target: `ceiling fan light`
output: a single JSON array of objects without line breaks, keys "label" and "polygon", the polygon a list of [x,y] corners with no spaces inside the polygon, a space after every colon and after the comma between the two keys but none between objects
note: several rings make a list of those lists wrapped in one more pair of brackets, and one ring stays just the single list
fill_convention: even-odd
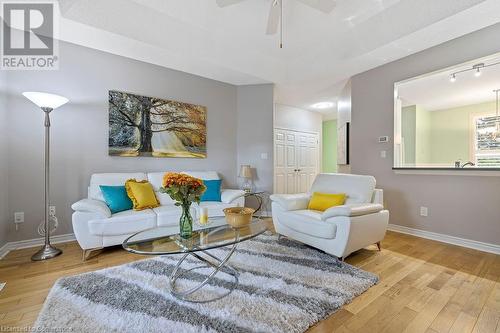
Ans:
[{"label": "ceiling fan light", "polygon": [[456,74],[452,74],[450,77],[450,82],[456,82]]}]

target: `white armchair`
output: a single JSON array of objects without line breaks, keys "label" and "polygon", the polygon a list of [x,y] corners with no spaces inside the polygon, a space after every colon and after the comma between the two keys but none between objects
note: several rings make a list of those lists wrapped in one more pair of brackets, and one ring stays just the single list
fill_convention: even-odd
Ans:
[{"label": "white armchair", "polygon": [[[272,204],[272,215],[275,228],[278,234],[297,240],[343,259],[353,252],[371,244],[377,244],[380,250],[380,241],[384,238],[389,220],[389,212],[383,208],[383,191],[375,188],[375,178],[370,176],[339,174],[318,174],[311,188],[311,193],[295,194],[288,195],[284,194],[276,194],[271,196]],[[312,192],[335,193],[346,193],[346,201],[344,205],[330,208],[323,212],[307,209]]]}]

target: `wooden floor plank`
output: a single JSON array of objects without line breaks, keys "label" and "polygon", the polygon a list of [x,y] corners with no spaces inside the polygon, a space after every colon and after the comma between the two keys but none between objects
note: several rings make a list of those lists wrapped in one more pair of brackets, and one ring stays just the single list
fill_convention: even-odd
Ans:
[{"label": "wooden floor plank", "polygon": [[[393,232],[388,232],[382,244],[382,251],[376,251],[374,246],[359,251],[345,259],[348,263],[379,275],[380,282],[334,314],[310,328],[308,332],[321,333],[338,333],[375,332],[396,333],[405,331],[434,333],[447,332],[500,332],[500,256]],[[64,250],[64,255],[45,262],[31,262],[30,257],[36,249],[24,249],[10,252],[0,263],[0,280],[8,283],[0,293],[0,327],[26,327],[33,324],[50,289],[58,278],[96,270],[144,259],[144,257],[127,253],[119,247],[108,248],[85,262],[81,262],[81,250],[75,241],[57,245]]]}]

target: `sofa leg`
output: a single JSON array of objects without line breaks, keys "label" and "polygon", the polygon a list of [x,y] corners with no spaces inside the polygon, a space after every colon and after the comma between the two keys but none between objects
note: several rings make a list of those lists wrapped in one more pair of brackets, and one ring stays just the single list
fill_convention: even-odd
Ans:
[{"label": "sofa leg", "polygon": [[83,252],[82,261],[84,262],[90,257],[91,253],[95,251],[100,250],[103,248],[101,247],[99,248],[87,249],[83,250]]},{"label": "sofa leg", "polygon": [[381,242],[380,241],[376,243],[377,247],[378,247],[378,251],[381,251]]},{"label": "sofa leg", "polygon": [[278,236],[277,240],[278,239],[279,242],[281,240],[282,236],[281,234],[277,234]]}]

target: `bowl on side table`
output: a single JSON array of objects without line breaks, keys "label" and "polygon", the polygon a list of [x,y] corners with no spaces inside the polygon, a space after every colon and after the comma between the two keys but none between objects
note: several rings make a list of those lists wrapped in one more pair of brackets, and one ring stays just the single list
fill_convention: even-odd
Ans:
[{"label": "bowl on side table", "polygon": [[227,223],[234,228],[242,227],[250,223],[255,210],[251,208],[247,207],[231,207],[223,210],[226,218]]}]

